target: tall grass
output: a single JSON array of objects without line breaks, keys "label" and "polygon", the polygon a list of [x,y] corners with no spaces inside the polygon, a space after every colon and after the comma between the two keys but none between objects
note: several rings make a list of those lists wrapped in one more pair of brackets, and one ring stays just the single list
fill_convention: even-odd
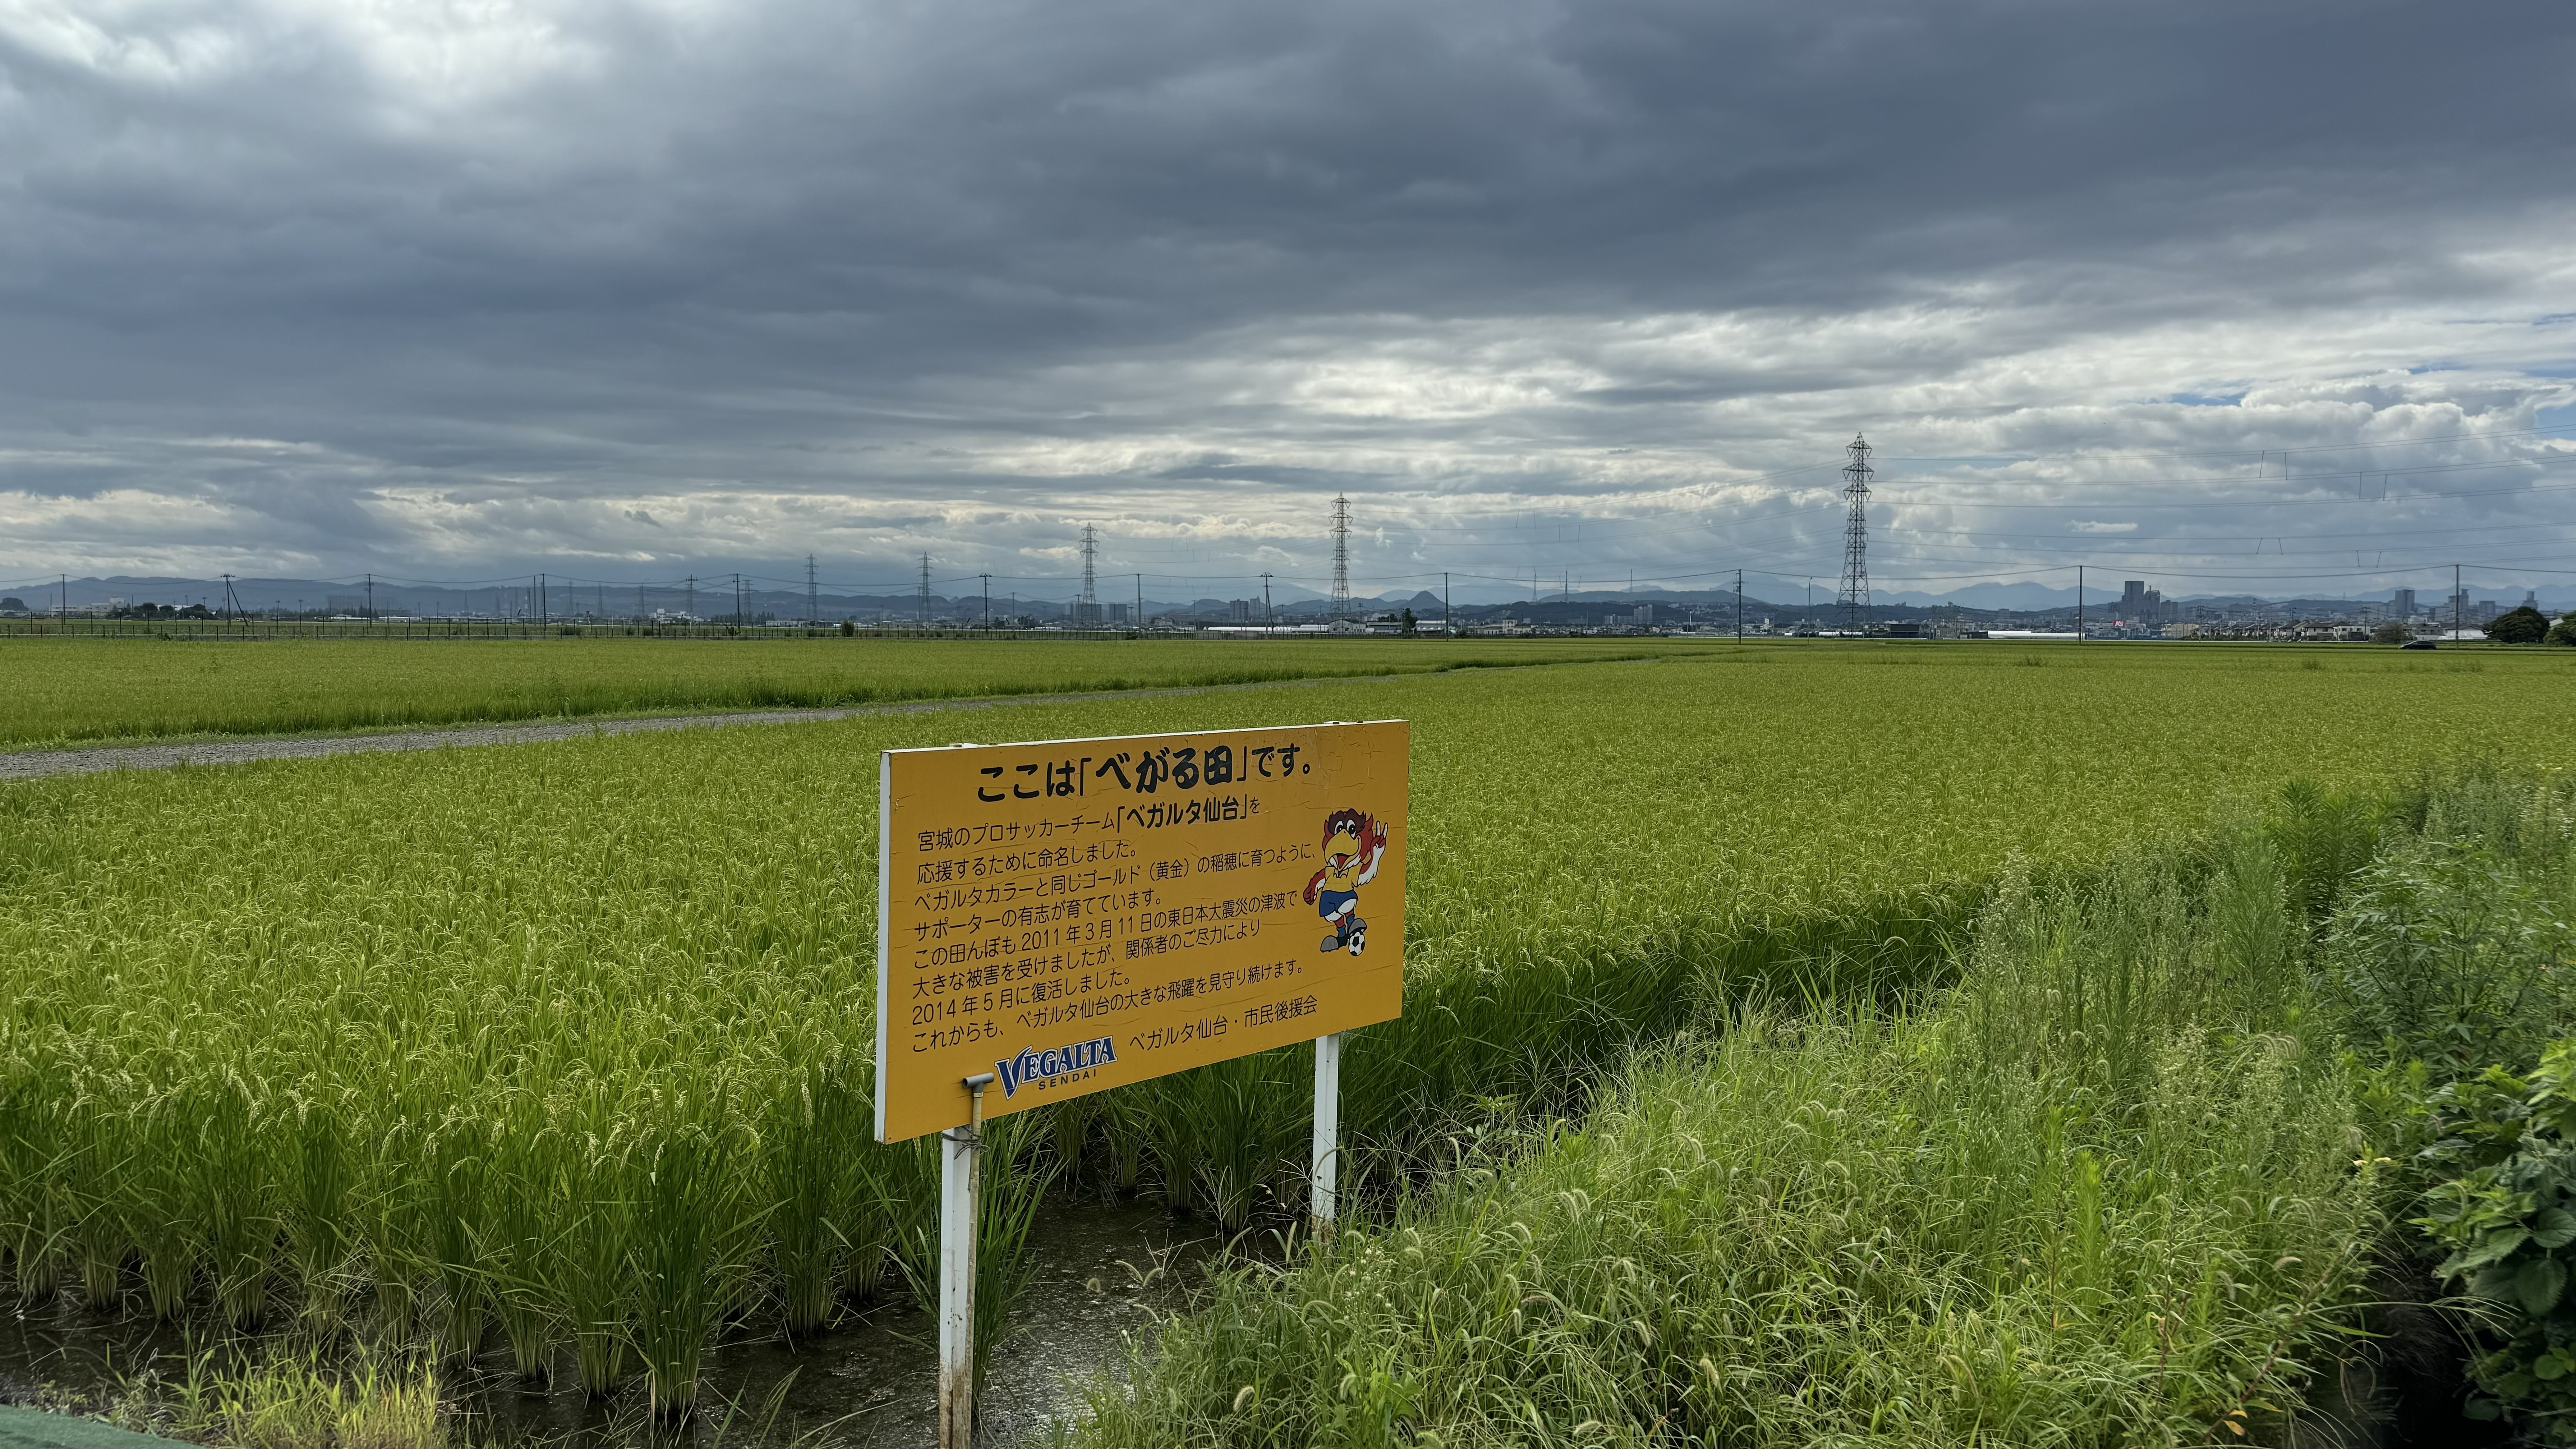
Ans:
[{"label": "tall grass", "polygon": [[441,1399],[442,1382],[437,1365],[428,1359],[359,1346],[350,1349],[311,1339],[291,1338],[254,1351],[208,1350],[191,1356],[177,1379],[165,1382],[154,1372],[128,1382],[110,1409],[111,1421],[136,1430],[249,1449],[436,1449],[456,1438]]},{"label": "tall grass", "polygon": [[1095,1383],[1080,1438],[1099,1444],[2192,1443],[2243,1435],[2267,1443],[2351,1316],[2376,1215],[2370,1178],[2351,1169],[2353,1116],[2335,1060],[2295,1026],[2301,991],[2275,850],[2260,834],[2238,833],[2213,863],[2130,856],[2092,883],[2043,884],[2016,872],[1978,922],[1959,984],[1924,1011],[1749,1012],[1717,1038],[1647,1052],[1603,1094],[1582,1126],[1551,1128],[1410,1204],[1386,1227],[1353,1231],[1281,1268],[1238,1266],[1215,1281],[1206,1305],[1134,1347],[1126,1378]]}]

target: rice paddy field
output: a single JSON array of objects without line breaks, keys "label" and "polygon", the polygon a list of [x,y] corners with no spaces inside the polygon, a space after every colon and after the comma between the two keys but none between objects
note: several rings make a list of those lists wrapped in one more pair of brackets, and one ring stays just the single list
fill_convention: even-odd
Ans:
[{"label": "rice paddy field", "polygon": [[1425,672],[1483,664],[1637,656],[1673,647],[1649,640],[1488,641],[1389,638],[1129,641],[857,637],[718,639],[551,637],[404,642],[381,640],[13,636],[0,639],[0,745],[30,747],[93,741],[252,733],[283,733],[665,712],[838,705]]},{"label": "rice paddy field", "polygon": [[[1707,645],[1619,662],[1500,652],[1450,662],[1545,662],[1263,691],[1007,705],[984,711],[89,776],[0,786],[0,1234],[22,1297],[253,1333],[325,1325],[450,1362],[479,1358],[673,1415],[696,1401],[708,1348],[732,1335],[803,1335],[922,1274],[935,1192],[922,1147],[870,1141],[876,751],[889,747],[1366,718],[1409,718],[1415,743],[1405,1017],[1351,1038],[1343,1076],[1360,1211],[1342,1238],[1225,1268],[1061,1429],[1096,1443],[2266,1442],[2285,1437],[2356,1320],[2359,1274],[2390,1219],[2335,1040],[2296,982],[2335,861],[2377,849],[2372,820],[2424,760],[2476,756],[2543,773],[2576,764],[2566,661],[2536,653]],[[1285,1226],[1300,1201],[1308,1061],[1300,1047],[1006,1119],[987,1226],[990,1298],[1007,1299],[1030,1217],[1134,1198],[1224,1231]],[[1083,645],[1046,677],[1159,681],[1160,646]],[[969,645],[917,686],[993,693],[1027,646]],[[1315,671],[1392,672],[1356,654]]]}]

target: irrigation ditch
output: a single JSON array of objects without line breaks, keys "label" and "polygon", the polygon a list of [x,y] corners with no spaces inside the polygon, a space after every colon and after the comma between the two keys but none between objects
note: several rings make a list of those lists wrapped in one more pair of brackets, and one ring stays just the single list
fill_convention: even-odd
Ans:
[{"label": "irrigation ditch", "polygon": [[[903,1294],[889,1294],[816,1334],[790,1340],[771,1325],[741,1323],[722,1337],[707,1358],[703,1406],[683,1422],[658,1423],[638,1413],[634,1396],[599,1400],[583,1394],[567,1348],[548,1379],[523,1379],[500,1346],[441,1371],[451,1433],[461,1442],[507,1449],[613,1449],[645,1440],[674,1449],[793,1442],[861,1449],[913,1449],[934,1439],[932,1316]],[[1115,1362],[1124,1335],[1149,1330],[1156,1316],[1185,1307],[1189,1282],[1218,1244],[1204,1224],[1177,1219],[1157,1206],[1092,1200],[1063,1203],[1036,1223],[1027,1242],[1031,1275],[1016,1303],[987,1378],[981,1423],[987,1444],[1038,1443],[1077,1406],[1070,1384]],[[0,1323],[0,1402],[40,1403],[99,1413],[136,1394],[144,1402],[181,1396],[190,1373],[218,1379],[257,1359],[263,1340],[232,1334],[213,1321],[167,1322],[95,1311],[68,1294],[14,1308]]]}]

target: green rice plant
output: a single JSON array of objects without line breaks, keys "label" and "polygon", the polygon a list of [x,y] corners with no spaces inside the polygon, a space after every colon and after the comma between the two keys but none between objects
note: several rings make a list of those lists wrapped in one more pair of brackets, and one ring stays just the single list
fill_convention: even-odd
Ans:
[{"label": "green rice plant", "polygon": [[490,1238],[474,1246],[485,1275],[484,1292],[503,1330],[515,1370],[522,1380],[537,1380],[550,1374],[557,1315],[547,1272],[559,1227],[561,1202],[549,1167],[559,1148],[541,1117],[541,1105],[523,1093],[505,1108],[508,1114],[494,1140],[494,1157],[484,1196]]},{"label": "green rice plant", "polygon": [[1261,1191],[1295,1155],[1296,1114],[1277,1111],[1280,1100],[1296,1100],[1296,1085],[1279,1079],[1293,1071],[1296,1053],[1272,1053],[1216,1063],[1176,1078],[1168,1115],[1191,1126],[1194,1139],[1191,1157],[1166,1160],[1163,1171],[1173,1178],[1195,1178],[1200,1203],[1228,1236],[1245,1230],[1261,1203]]},{"label": "green rice plant", "polygon": [[[978,1192],[978,1244],[973,1301],[975,1382],[982,1384],[993,1350],[1011,1335],[1010,1311],[1033,1271],[1025,1250],[1028,1233],[1055,1173],[1055,1164],[1033,1150],[1043,1130],[1036,1113],[995,1119],[985,1124]],[[925,1304],[938,1303],[939,1223],[935,1191],[914,1196],[929,1209],[908,1214],[895,1255],[916,1299]],[[897,1155],[914,1160],[935,1184],[942,1138],[935,1135],[902,1146]]]},{"label": "green rice plant", "polygon": [[408,1340],[422,1323],[437,1263],[431,1225],[434,1181],[418,1164],[425,1163],[433,1127],[406,1115],[383,1122],[364,1181],[361,1215],[364,1224],[374,1303],[380,1331],[394,1340]]},{"label": "green rice plant", "polygon": [[[1035,1216],[1058,1169],[1029,1150],[1034,1125],[1026,1118],[1005,1118],[989,1125],[988,1168],[980,1188],[974,1312],[974,1379],[979,1386],[984,1382],[992,1355],[1012,1337],[1011,1313],[1035,1270],[1025,1247]],[[923,1302],[935,1302],[935,1296],[924,1295]]]},{"label": "green rice plant", "polygon": [[772,1268],[790,1335],[812,1334],[827,1325],[848,1273],[845,1255],[882,1248],[882,1235],[856,1220],[859,1213],[875,1216],[876,1205],[864,1203],[853,1180],[868,1154],[850,1151],[870,1130],[870,1104],[864,1094],[864,1078],[855,1084],[848,1069],[837,1064],[800,1066],[788,1086],[770,1099],[759,1142],[764,1199],[773,1205]]},{"label": "green rice plant", "polygon": [[[2016,852],[2040,881],[2092,872],[2115,841],[2200,820],[2226,795],[2266,793],[2296,768],[2338,789],[2384,786],[2387,729],[2569,758],[2576,739],[2544,727],[2561,682],[2512,660],[2478,676],[2253,670],[2229,652],[2148,651],[2024,672],[1962,650],[1862,668],[1863,652],[1743,649],[1550,669],[1478,670],[1296,690],[1006,706],[971,713],[33,781],[0,788],[1,1241],[46,1244],[71,1222],[90,1289],[109,1302],[130,1260],[155,1311],[176,1316],[248,1302],[262,1241],[284,1244],[265,1276],[349,1284],[336,1309],[395,1339],[452,1331],[460,1348],[497,1314],[518,1355],[569,1336],[586,1389],[609,1394],[642,1366],[657,1402],[686,1392],[682,1328],[755,1315],[808,1323],[874,1286],[891,1255],[915,1268],[937,1200],[930,1146],[864,1140],[873,1030],[875,751],[889,747],[1374,716],[1415,721],[1405,1017],[1351,1037],[1343,1077],[1352,1171],[1386,1202],[1520,1121],[1573,1112],[1639,1047],[1747,1000],[1897,1007],[1951,981],[1957,938]],[[1121,1187],[1163,1186],[1177,1205],[1241,1223],[1295,1204],[1302,1185],[1309,1059],[1304,1047],[1105,1095],[1058,1145],[1024,1139],[1008,1171],[1075,1165],[1094,1140]],[[721,1166],[661,1199],[678,1100]],[[2145,983],[2171,955],[2142,916],[2117,956]],[[2085,1009],[2125,1022],[2160,1010],[2142,984]],[[2286,709],[2329,723],[2291,743],[2260,727]],[[2154,1081],[2157,1055],[2134,1048],[2118,1080]],[[1876,741],[1870,770],[1819,740]],[[2249,742],[2228,752],[2191,748],[2209,730]],[[218,1131],[196,1107],[235,1099]],[[2244,902],[2237,937],[2270,929]],[[2284,872],[2309,858],[2277,839]]]},{"label": "green rice plant", "polygon": [[810,639],[712,640],[650,638],[369,640],[182,640],[0,637],[0,741],[39,744],[227,733],[283,733],[660,712],[835,706],[926,699],[1203,686],[1649,656],[1707,646],[1659,641],[1301,640]]},{"label": "green rice plant", "polygon": [[895,1265],[897,1249],[915,1218],[928,1209],[934,1180],[924,1175],[924,1155],[916,1149],[852,1153],[844,1196],[833,1219],[842,1245],[839,1297],[856,1305],[874,1300]]},{"label": "green rice plant", "polygon": [[57,1291],[64,1263],[74,1250],[83,1214],[74,1184],[79,1176],[76,1146],[62,1139],[59,1108],[41,1082],[23,1078],[0,1081],[0,1169],[15,1186],[19,1210],[13,1214],[4,1248],[22,1300],[33,1302],[50,1299]]},{"label": "green rice plant", "polygon": [[1059,1177],[1069,1185],[1079,1185],[1082,1165],[1089,1152],[1092,1126],[1099,1114],[1099,1102],[1088,1096],[1060,1102],[1045,1110],[1047,1125],[1047,1146]]},{"label": "green rice plant", "polygon": [[1152,1152],[1157,1127],[1161,1119],[1156,1109],[1159,1098],[1145,1089],[1106,1093],[1098,1098],[1096,1118],[1100,1126],[1100,1138],[1107,1154],[1112,1189],[1121,1196],[1133,1198],[1142,1188],[1144,1166]]},{"label": "green rice plant", "polygon": [[291,1247],[309,1318],[327,1322],[337,1318],[344,1290],[343,1278],[360,1231],[352,1198],[353,1164],[343,1122],[349,1088],[323,1098],[298,1093],[291,1104],[292,1132]]},{"label": "green rice plant", "polygon": [[260,1119],[266,1103],[255,1098],[253,1085],[234,1072],[196,1082],[180,1109],[196,1121],[196,1150],[182,1155],[196,1171],[196,1217],[205,1224],[206,1254],[216,1296],[234,1328],[254,1328],[264,1316],[272,1257],[281,1226],[273,1212],[280,1199],[272,1173],[274,1140],[271,1124]]},{"label": "green rice plant", "polygon": [[739,1149],[720,1117],[711,1121],[709,1106],[673,1094],[663,1106],[664,1127],[636,1150],[638,1171],[628,1260],[634,1286],[631,1344],[645,1375],[650,1402],[659,1416],[677,1416],[694,1406],[704,1351],[712,1340],[734,1276],[741,1272],[746,1224],[735,1210],[740,1186],[733,1161]]},{"label": "green rice plant", "polygon": [[555,1167],[558,1185],[548,1196],[558,1205],[557,1251],[547,1263],[553,1300],[571,1332],[581,1386],[594,1398],[612,1393],[626,1373],[627,1322],[631,1302],[627,1269],[638,1211],[633,1190],[635,1142],[623,1124],[601,1120],[598,1089],[585,1093],[590,1112],[568,1112],[556,1138],[562,1145]]},{"label": "green rice plant", "polygon": [[[166,1321],[179,1318],[194,1287],[203,1221],[192,1209],[199,1206],[188,1189],[196,1166],[183,1111],[168,1097],[136,1103],[128,1118],[129,1140],[137,1143],[135,1176],[140,1192],[120,1204],[126,1235],[139,1251],[144,1287],[155,1315]],[[155,1161],[141,1145],[148,1142],[158,1148]]]}]

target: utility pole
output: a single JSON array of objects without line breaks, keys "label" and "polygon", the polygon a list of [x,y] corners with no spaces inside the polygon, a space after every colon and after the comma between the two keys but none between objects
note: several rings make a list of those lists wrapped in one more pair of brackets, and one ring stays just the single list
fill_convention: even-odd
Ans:
[{"label": "utility pole", "polygon": [[1737,641],[1741,644],[1743,637],[1743,590],[1742,571],[1740,567],[1736,571],[1735,600],[1735,633]]},{"label": "utility pole", "polygon": [[734,620],[735,627],[739,630],[746,622],[745,617],[742,576],[738,570],[733,574],[736,609]]},{"label": "utility pole", "polygon": [[988,572],[980,575],[982,582],[984,628],[989,632],[992,627],[989,584],[991,576]]},{"label": "utility pole", "polygon": [[1454,616],[1454,608],[1451,597],[1450,572],[1444,571],[1443,575],[1444,635],[1454,635],[1456,631]]},{"label": "utility pole", "polygon": [[373,602],[373,591],[372,572],[366,575],[366,615],[371,621],[377,616]]},{"label": "utility pole", "polygon": [[68,621],[68,602],[67,573],[58,575],[58,618]]},{"label": "utility pole", "polygon": [[1135,613],[1132,623],[1139,630],[1143,629],[1144,620],[1141,597],[1141,572],[1135,576]]},{"label": "utility pole", "polygon": [[2083,612],[2084,602],[2084,584],[2085,566],[2079,564],[2079,586],[2077,592],[2075,620],[2077,641],[2079,645],[2084,639]]},{"label": "utility pole", "polygon": [[541,628],[549,624],[550,616],[546,586],[546,575],[542,572],[536,578],[534,592],[538,623]]},{"label": "utility pole", "polygon": [[917,603],[917,619],[920,626],[927,629],[930,585],[930,556],[925,552],[921,556]]},{"label": "utility pole", "polygon": [[235,575],[227,573],[222,575],[225,585],[226,612],[237,618],[242,614],[234,584]]},{"label": "utility pole", "polygon": [[1848,508],[1846,527],[1846,551],[1840,598],[1847,634],[1864,634],[1870,605],[1870,592],[1866,564],[1866,504],[1871,492],[1868,481],[1874,474],[1869,462],[1872,449],[1858,432],[1846,450],[1850,460],[1842,472],[1848,483],[1844,493]]},{"label": "utility pole", "polygon": [[815,561],[814,555],[809,554],[807,562],[808,602],[808,626],[818,625],[820,621]]},{"label": "utility pole", "polygon": [[1333,620],[1343,620],[1350,611],[1350,597],[1348,576],[1348,499],[1337,493],[1333,506],[1331,529],[1334,553],[1331,608]]},{"label": "utility pole", "polygon": [[687,577],[686,584],[685,607],[684,612],[689,622],[695,621],[694,595],[695,577],[692,575]]},{"label": "utility pole", "polygon": [[1271,599],[1271,580],[1273,576],[1269,573],[1263,573],[1261,577],[1264,585],[1263,602],[1265,635],[1271,633],[1274,627]]},{"label": "utility pole", "polygon": [[2452,635],[2453,642],[2459,642],[2462,623],[2463,590],[2461,584],[2461,566],[2455,563],[2455,584],[2453,596],[2454,614],[2454,629]]},{"label": "utility pole", "polygon": [[637,608],[636,612],[639,623],[647,621],[649,617],[646,594],[646,586],[640,582],[637,587]]}]

